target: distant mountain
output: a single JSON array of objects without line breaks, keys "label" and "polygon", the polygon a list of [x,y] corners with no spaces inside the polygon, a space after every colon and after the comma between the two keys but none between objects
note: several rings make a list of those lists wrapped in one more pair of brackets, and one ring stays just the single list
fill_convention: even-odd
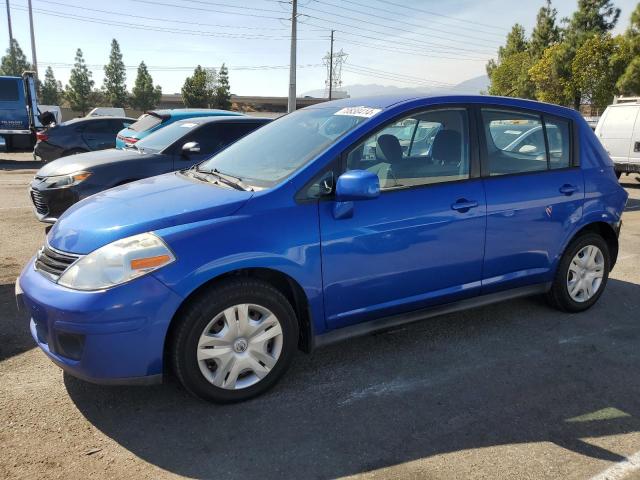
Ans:
[{"label": "distant mountain", "polygon": [[[401,94],[412,95],[451,94],[478,94],[488,89],[489,79],[485,74],[462,82],[450,88],[441,88],[418,87],[414,88],[406,87],[402,87],[374,84],[357,84],[344,86],[339,90],[346,91],[350,97],[355,98],[368,96]],[[305,92],[300,96],[325,97],[325,90],[320,89]]]}]

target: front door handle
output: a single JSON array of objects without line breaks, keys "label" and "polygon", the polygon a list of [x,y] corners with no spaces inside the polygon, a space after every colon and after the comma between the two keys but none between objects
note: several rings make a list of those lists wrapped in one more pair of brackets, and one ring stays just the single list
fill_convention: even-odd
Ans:
[{"label": "front door handle", "polygon": [[458,211],[462,213],[468,212],[471,208],[475,208],[479,206],[477,201],[469,201],[465,199],[461,199],[452,204],[451,207],[452,209]]},{"label": "front door handle", "polygon": [[559,188],[559,192],[565,195],[569,196],[576,192],[578,190],[577,186],[568,184],[566,184]]}]

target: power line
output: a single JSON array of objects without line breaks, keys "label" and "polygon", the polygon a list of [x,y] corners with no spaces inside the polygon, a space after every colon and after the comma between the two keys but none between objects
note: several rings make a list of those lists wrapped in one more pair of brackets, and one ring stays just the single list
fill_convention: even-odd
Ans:
[{"label": "power line", "polygon": [[505,29],[496,25],[493,25],[470,20],[463,19],[456,17],[434,12],[419,8],[412,5],[409,7],[405,5],[398,3],[393,2],[389,0],[377,0],[378,2],[395,6],[411,10],[413,12],[415,11],[453,20],[474,25],[477,25],[504,31]]},{"label": "power line", "polygon": [[[436,28],[430,25],[427,27],[419,24],[406,21],[398,20],[385,16],[367,12],[337,4],[331,3],[326,0],[313,0],[317,3],[328,6],[332,8],[336,8],[375,18],[381,19],[387,22],[392,22],[408,26],[417,28],[421,30],[433,31],[465,37],[472,39],[477,39],[480,37],[462,34],[458,32],[453,32]],[[489,35],[502,37],[502,35],[495,33],[489,33]],[[476,29],[475,33],[479,33]]]},{"label": "power line", "polygon": [[410,80],[422,82],[426,82],[430,83],[437,84],[444,86],[455,86],[455,84],[434,80],[426,79],[418,76],[402,74],[397,72],[391,72],[387,71],[359,65],[349,63],[347,67],[351,68],[355,68],[366,72],[367,71],[374,73],[393,76]]},{"label": "power line", "polygon": [[[241,65],[237,66],[227,66],[228,70],[239,71],[260,71],[269,70],[288,69],[290,65]],[[191,66],[147,66],[148,71],[193,71],[195,67]],[[73,68],[75,64],[66,62],[57,62],[41,61],[41,63],[57,68]],[[312,68],[323,67],[323,64],[302,64],[297,66],[300,68]],[[99,69],[105,66],[101,64],[85,64],[89,68]],[[125,68],[129,70],[136,70],[139,65],[125,65]],[[215,68],[217,67],[202,67],[206,69]]]},{"label": "power line", "polygon": [[372,49],[381,50],[389,52],[421,57],[426,58],[459,61],[465,61],[486,62],[486,59],[479,58],[459,57],[446,56],[434,54],[422,53],[409,50],[397,49],[383,45],[377,45],[366,43],[350,40],[342,40],[342,43],[371,48]]},{"label": "power line", "polygon": [[[361,28],[362,24],[372,25],[390,30],[392,30],[396,35],[398,32],[398,27],[394,27],[379,23],[361,19],[346,15],[337,15],[327,11],[308,6],[303,7],[305,11],[309,11],[336,16],[341,19],[346,19],[358,22]],[[447,39],[448,41],[459,42],[464,42],[461,37],[467,38],[477,43],[480,42],[495,47],[497,42],[491,42],[487,40],[459,33],[453,33],[448,31],[435,28],[429,28],[430,31],[442,33],[449,35],[453,35],[457,38]],[[310,17],[338,24],[342,24],[334,19],[329,19],[318,17],[313,15],[309,15]],[[353,28],[355,26],[349,25]],[[343,22],[342,25],[346,25]]]},{"label": "power line", "polygon": [[[136,24],[119,21],[107,20],[74,14],[54,12],[55,11],[40,9],[34,9],[34,11],[45,15],[75,20],[81,20],[87,22],[112,26],[142,30],[198,36],[236,39],[257,40],[285,40],[291,38],[286,35],[274,36],[254,34],[235,34],[223,32],[213,32],[172,28],[134,23]],[[13,8],[19,10],[27,11],[27,8],[18,6]],[[321,40],[322,36],[317,38],[306,38],[303,40]]]},{"label": "power line", "polygon": [[[493,28],[500,29],[502,33],[493,32],[489,32],[482,30],[478,30],[476,25],[472,27],[458,26],[454,26],[449,23],[440,22],[432,20],[429,21],[434,22],[440,25],[474,31],[474,32],[479,33],[484,33],[489,35],[503,37],[505,34],[504,29],[500,27],[490,27]],[[343,3],[347,3],[360,6],[368,9],[372,9],[383,12],[398,16],[404,17],[406,15],[397,11],[389,10],[367,4],[360,3],[353,0],[339,0]],[[451,18],[455,20],[461,20],[456,18]],[[415,10],[412,6],[411,8]]]},{"label": "power line", "polygon": [[[147,0],[132,0],[133,2],[155,5],[174,7],[180,9],[187,9],[201,11],[205,11],[224,14],[231,15],[244,16],[255,17],[263,19],[288,20],[283,17],[279,17],[269,16],[261,14],[256,14],[237,12],[227,12],[219,10],[201,7],[188,6],[183,4],[176,4]],[[275,10],[272,10],[277,13],[282,13]]]}]

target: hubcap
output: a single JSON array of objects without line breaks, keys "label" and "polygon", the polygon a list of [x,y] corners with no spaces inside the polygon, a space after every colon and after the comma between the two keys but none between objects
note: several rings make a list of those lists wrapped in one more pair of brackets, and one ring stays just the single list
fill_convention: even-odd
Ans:
[{"label": "hubcap", "polygon": [[593,245],[588,245],[583,248],[575,255],[570,264],[567,276],[567,287],[570,297],[575,301],[581,303],[589,300],[597,293],[601,286],[604,274],[604,257],[601,250],[597,247]]},{"label": "hubcap", "polygon": [[226,309],[214,317],[204,329],[199,339],[197,353],[198,364],[201,372],[208,381],[218,387],[231,390],[242,389],[255,384],[265,377],[277,363],[282,350],[283,332],[277,317],[269,310],[256,304],[239,304]]}]

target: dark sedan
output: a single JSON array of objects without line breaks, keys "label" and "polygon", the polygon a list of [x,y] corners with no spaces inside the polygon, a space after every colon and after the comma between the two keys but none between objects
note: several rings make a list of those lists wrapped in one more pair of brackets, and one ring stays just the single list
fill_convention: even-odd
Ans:
[{"label": "dark sedan", "polygon": [[124,117],[90,117],[88,118],[77,118],[59,124],[37,133],[37,142],[34,149],[34,154],[45,162],[51,161],[66,156],[93,151],[115,148],[116,136],[119,131],[135,122],[135,119]]},{"label": "dark sedan", "polygon": [[146,137],[127,149],[113,149],[76,155],[59,159],[44,166],[39,170],[30,185],[30,192],[37,218],[44,223],[54,223],[60,215],[72,205],[82,199],[109,188],[137,180],[173,171],[186,169],[208,158],[225,147],[270,121],[270,119],[239,116],[221,116],[189,119],[176,122]]}]

